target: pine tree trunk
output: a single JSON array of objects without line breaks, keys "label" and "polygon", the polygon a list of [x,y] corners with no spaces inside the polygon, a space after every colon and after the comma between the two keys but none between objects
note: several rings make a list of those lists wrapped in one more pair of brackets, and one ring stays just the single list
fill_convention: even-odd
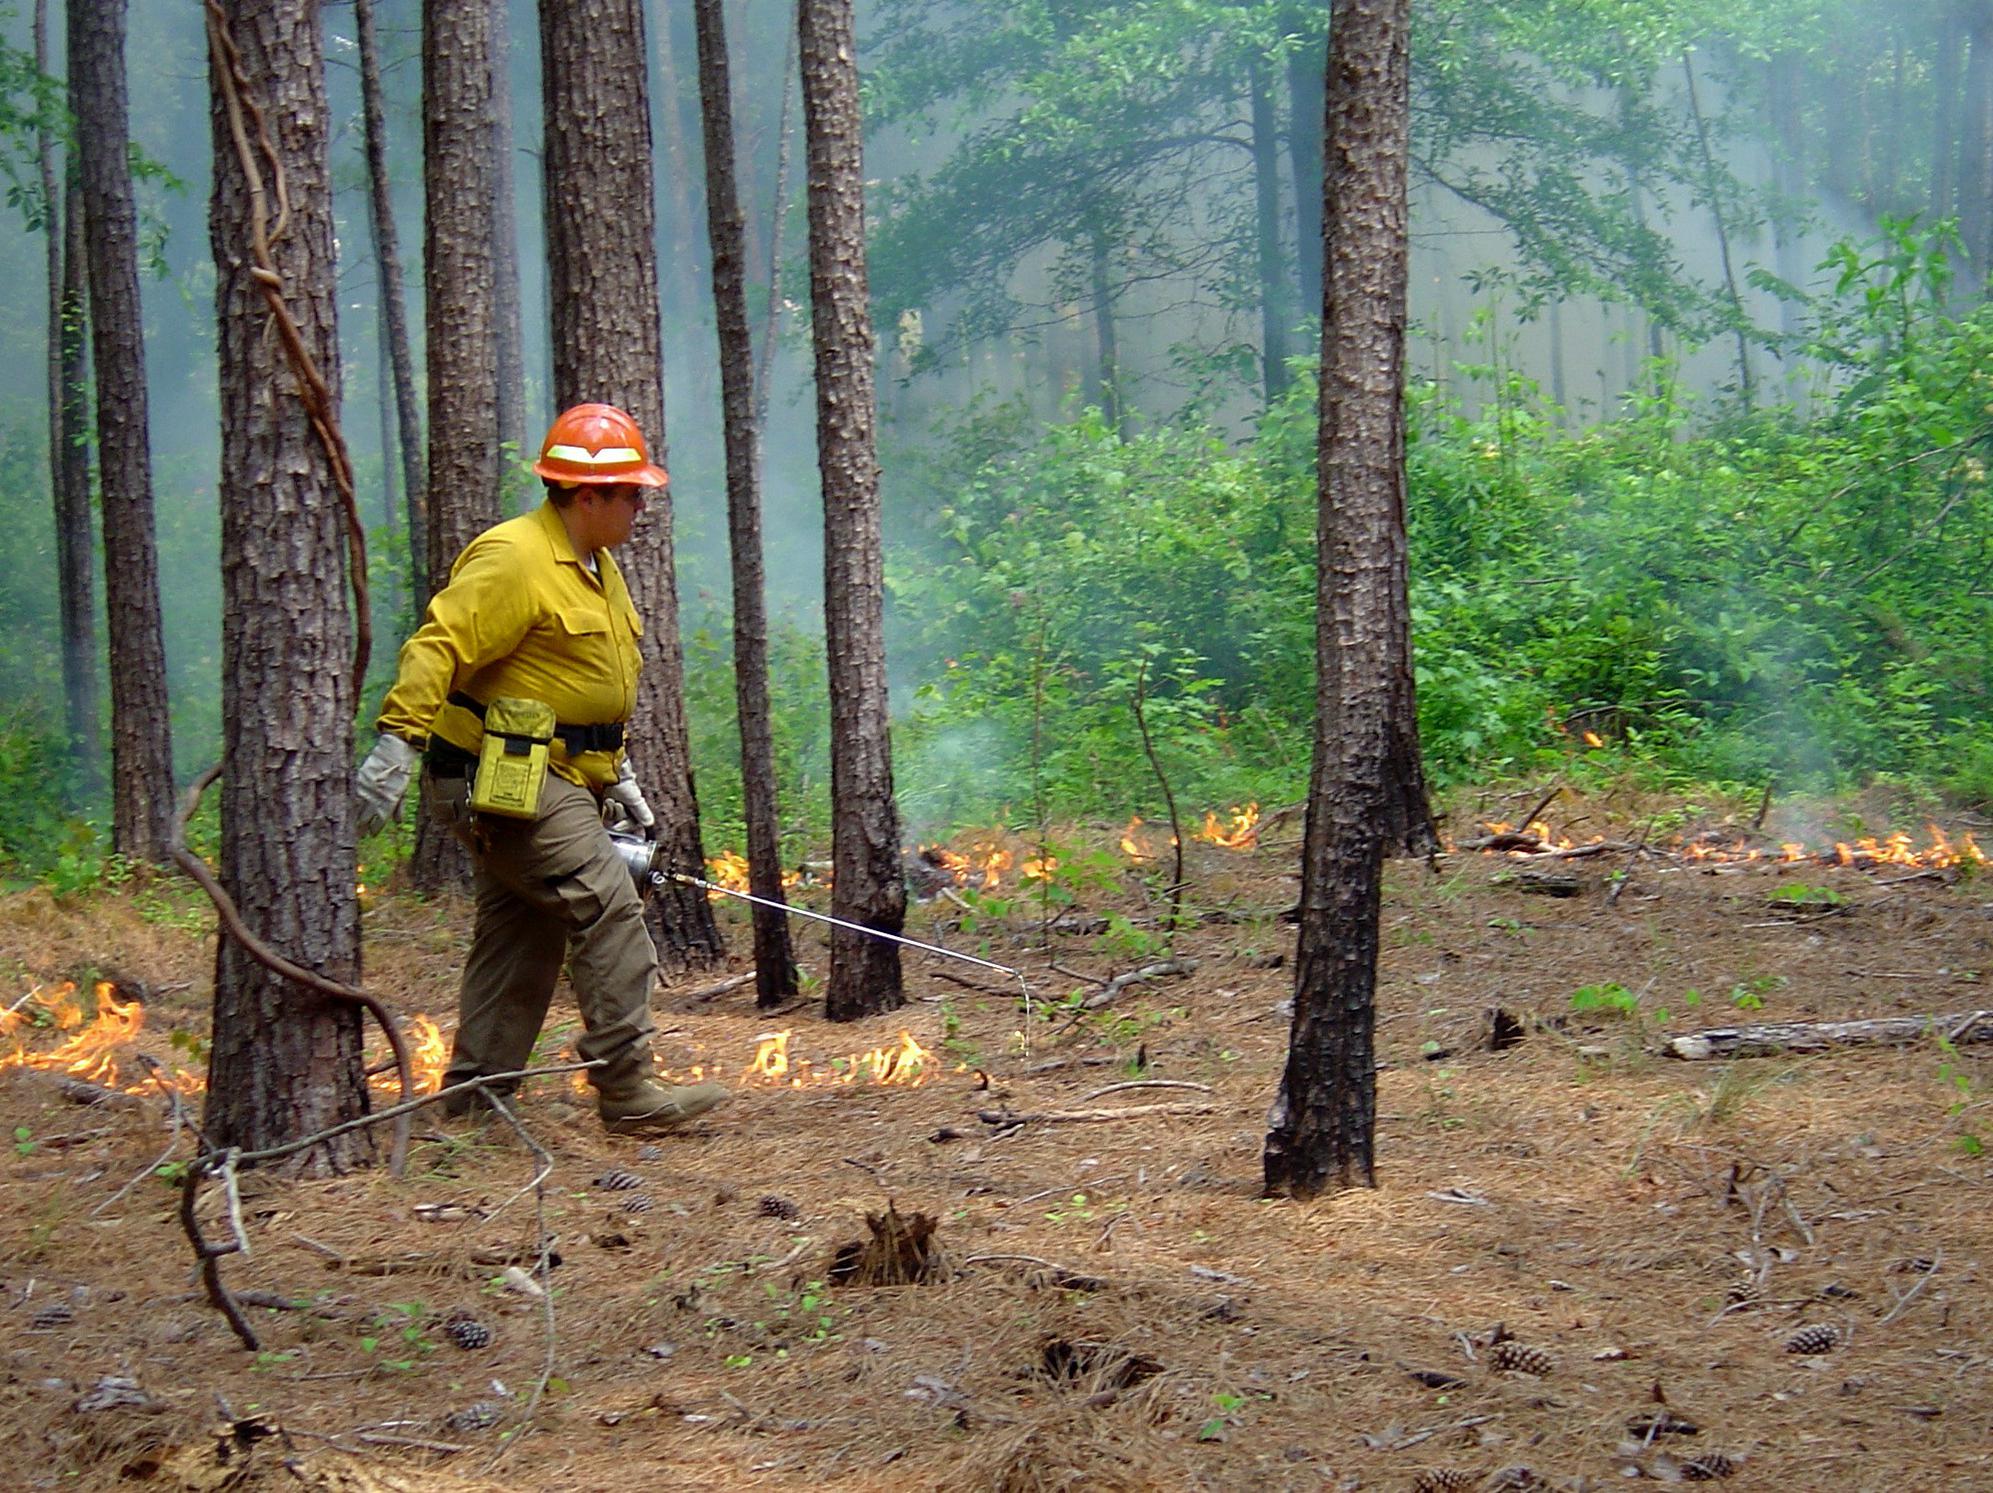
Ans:
[{"label": "pine tree trunk", "polygon": [[136,215],[131,183],[124,47],[126,0],[68,6],[68,62],[89,249],[90,318],[95,379],[101,492],[107,585],[113,735],[112,768],[114,845],[135,860],[163,861],[176,809],[154,526],[142,312],[138,277]]},{"label": "pine tree trunk", "polygon": [[[833,916],[896,934],[904,928],[905,892],[892,778],[883,629],[882,529],[875,444],[874,356],[867,291],[859,92],[851,0],[799,0],[799,39],[807,143],[808,211],[819,464],[824,512],[825,616],[832,720]],[[831,1020],[849,1020],[898,1008],[904,1001],[898,945],[838,927],[832,933],[826,1012]]]},{"label": "pine tree trunk", "polygon": [[1957,4],[1943,6],[1937,17],[1937,33],[1932,70],[1931,149],[1931,186],[1927,217],[1934,223],[1952,214],[1957,182],[1961,59],[1967,47],[1963,13]]},{"label": "pine tree trunk", "polygon": [[1088,244],[1090,285],[1093,302],[1094,356],[1086,386],[1086,401],[1101,409],[1120,440],[1127,441],[1132,434],[1123,388],[1114,306],[1115,297],[1110,260],[1111,243],[1104,224],[1097,220],[1092,223]]},{"label": "pine tree trunk", "polygon": [[[506,460],[537,454],[536,434],[527,427],[514,149],[514,116],[509,62],[512,50],[509,0],[491,0],[492,105],[492,224],[499,443],[511,450]],[[500,509],[513,507],[504,500],[513,487],[530,488],[530,479],[514,480],[510,464],[500,466]]]},{"label": "pine tree trunk", "polygon": [[1390,844],[1429,850],[1435,839],[1425,796],[1413,705],[1406,572],[1403,384],[1408,262],[1409,0],[1338,0],[1326,82],[1323,321],[1318,470],[1317,720],[1305,845],[1294,1015],[1287,1060],[1262,1157],[1268,1193],[1307,1198],[1331,1187],[1374,1185],[1374,1006],[1382,861]]},{"label": "pine tree trunk", "polygon": [[105,762],[95,596],[96,549],[93,537],[93,499],[88,438],[89,416],[87,241],[79,167],[73,149],[67,164],[63,212],[63,254],[60,338],[62,446],[56,461],[56,526],[67,723],[72,738],[82,742],[84,788],[94,800],[102,791]]},{"label": "pine tree trunk", "polygon": [[[761,463],[744,281],[745,235],[736,179],[730,73],[722,0],[696,0],[708,215],[725,436],[737,703],[750,892],[768,902],[783,902],[778,824],[779,820],[768,674],[768,645],[761,521]],[[787,916],[779,908],[754,905],[752,919],[758,1005],[777,1006],[799,988]]]},{"label": "pine tree trunk", "polygon": [[[1296,215],[1296,265],[1299,306],[1312,309],[1321,306],[1323,290],[1321,187],[1323,179],[1322,124],[1324,116],[1323,69],[1326,46],[1320,39],[1290,49],[1287,60],[1289,113],[1287,133],[1292,192]],[[1283,33],[1313,38],[1319,11],[1313,6],[1292,7],[1282,18]]]},{"label": "pine tree trunk", "polygon": [[1975,285],[1993,273],[1993,0],[1977,0],[1970,13],[1971,35],[1966,77],[1958,203],[1961,232]]},{"label": "pine tree trunk", "polygon": [[[500,520],[500,465],[493,236],[491,0],[426,0],[423,7],[424,247],[429,448],[427,509],[429,522],[425,596],[432,596],[446,584],[451,568],[469,541]],[[470,883],[469,857],[458,840],[422,811],[408,873],[413,885],[431,891]]]},{"label": "pine tree trunk", "polygon": [[[654,460],[663,463],[666,435],[643,17],[639,0],[543,0],[541,11],[547,222],[555,404],[606,401],[632,414],[645,434]],[[701,874],[704,864],[683,700],[684,668],[677,610],[671,503],[654,502],[618,558],[646,630],[637,708],[631,724],[630,751],[657,818],[657,835],[672,867]],[[653,895],[646,916],[665,969],[707,967],[725,955],[724,942],[704,892],[672,882]]]},{"label": "pine tree trunk", "polygon": [[377,266],[379,298],[394,396],[408,530],[410,565],[417,611],[434,591],[427,583],[428,513],[422,426],[415,381],[396,225],[392,207],[379,53],[374,18],[374,0],[354,0],[362,98],[364,152],[368,181],[369,222]]},{"label": "pine tree trunk", "polygon": [[[360,958],[353,815],[353,626],[345,595],[344,517],[330,462],[307,418],[255,268],[253,223],[276,203],[253,192],[224,103],[233,84],[261,113],[274,161],[256,150],[259,131],[247,130],[251,159],[267,187],[281,166],[289,209],[287,230],[269,246],[285,303],[337,411],[340,382],[325,90],[319,7],[313,0],[210,0],[211,59],[215,168],[209,220],[216,261],[221,426],[223,777],[220,875],[251,930],[294,961],[335,980],[354,982]],[[224,938],[217,959],[206,1125],[214,1145],[262,1149],[357,1118],[368,1110],[359,1006],[327,999],[276,976]],[[362,1163],[374,1154],[370,1131],[355,1131],[300,1155],[298,1167],[323,1173]]]},{"label": "pine tree trunk", "polygon": [[[83,240],[81,214],[59,203],[54,131],[38,129],[36,147],[44,219],[47,296],[46,376],[47,380],[49,460],[55,536],[65,735],[74,769],[62,775],[70,809],[79,809],[94,799],[101,786],[92,559],[91,508],[80,399],[71,425],[71,382],[81,382],[81,350],[87,315],[81,291]],[[47,0],[36,0],[32,22],[34,62],[37,72],[48,74]],[[65,248],[78,281],[72,305],[65,277]]]},{"label": "pine tree trunk", "polygon": [[1249,68],[1248,82],[1256,204],[1256,256],[1260,283],[1263,397],[1268,406],[1277,401],[1292,380],[1287,366],[1291,318],[1287,275],[1281,244],[1279,188],[1279,155],[1270,85],[1265,64],[1255,56]]},{"label": "pine tree trunk", "polygon": [[690,308],[696,296],[696,261],[699,250],[695,237],[689,154],[680,106],[681,89],[672,19],[682,8],[667,1],[656,6],[656,40],[658,75],[658,116],[662,131],[663,179],[667,219],[660,227],[665,256],[660,289],[665,302],[677,310]]}]

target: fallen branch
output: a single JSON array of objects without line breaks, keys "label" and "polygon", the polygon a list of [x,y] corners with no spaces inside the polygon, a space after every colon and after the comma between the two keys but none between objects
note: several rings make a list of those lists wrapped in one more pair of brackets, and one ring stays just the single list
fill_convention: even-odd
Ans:
[{"label": "fallen branch", "polygon": [[1206,1115],[1216,1112],[1217,1105],[1198,1103],[1164,1103],[1160,1104],[1089,1110],[1014,1113],[1004,1110],[986,1110],[977,1112],[981,1121],[994,1127],[1007,1128],[1031,1123],[1050,1124],[1101,1122],[1145,1117]]},{"label": "fallen branch", "polygon": [[1214,1092],[1211,1086],[1193,1081],[1168,1079],[1142,1079],[1119,1082],[1097,1089],[1081,1097],[1081,1103],[1087,1103],[1113,1093],[1142,1088],[1162,1088],[1185,1089],[1208,1094]]},{"label": "fallen branch", "polygon": [[1098,1009],[1110,1003],[1132,985],[1146,982],[1165,975],[1192,973],[1197,967],[1197,960],[1171,958],[1118,975],[1107,981],[1101,990],[1086,999],[1082,1008],[1089,1011]]},{"label": "fallen branch", "polygon": [[705,1002],[752,983],[756,977],[756,971],[751,969],[744,973],[729,977],[688,992],[682,999],[697,1002]]},{"label": "fallen branch", "polygon": [[1837,1022],[1801,1023],[1771,1023],[1709,1029],[1669,1039],[1664,1050],[1668,1055],[1686,1060],[1771,1055],[1786,1052],[1820,1051],[1855,1045],[1904,1045],[1934,1034],[1956,1044],[1993,1041],[1993,1011],[1980,1010],[1942,1015],[1920,1015]]}]

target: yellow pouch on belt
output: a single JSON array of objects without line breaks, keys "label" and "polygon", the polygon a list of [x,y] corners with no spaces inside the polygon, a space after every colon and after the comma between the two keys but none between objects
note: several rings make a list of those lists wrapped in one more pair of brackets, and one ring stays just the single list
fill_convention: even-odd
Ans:
[{"label": "yellow pouch on belt", "polygon": [[484,716],[484,734],[468,804],[474,812],[527,819],[536,817],[548,766],[550,746],[555,733],[556,718],[552,707],[534,699],[502,697],[490,701]]}]

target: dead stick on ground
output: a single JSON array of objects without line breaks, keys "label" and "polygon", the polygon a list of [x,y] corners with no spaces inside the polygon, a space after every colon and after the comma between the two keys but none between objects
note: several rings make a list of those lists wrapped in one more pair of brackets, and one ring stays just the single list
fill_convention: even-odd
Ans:
[{"label": "dead stick on ground", "polygon": [[1080,1102],[1087,1103],[1113,1093],[1136,1089],[1153,1088],[1185,1089],[1208,1094],[1214,1092],[1211,1086],[1193,1081],[1166,1079],[1144,1079],[1120,1082],[1100,1088],[1081,1097]]},{"label": "dead stick on ground", "polygon": [[1104,1122],[1158,1116],[1192,1116],[1216,1113],[1217,1105],[1191,1103],[1173,1104],[1165,1103],[1110,1109],[1013,1113],[1005,1111],[978,1111],[978,1118],[988,1125],[1006,1127],[1033,1123],[1049,1124]]},{"label": "dead stick on ground", "polygon": [[756,977],[756,971],[751,969],[744,973],[733,976],[688,992],[682,999],[704,1002],[740,988],[754,981]]},{"label": "dead stick on ground", "polygon": [[1912,1286],[1899,1297],[1890,1311],[1877,1323],[1878,1327],[1885,1326],[1896,1319],[1916,1298],[1936,1274],[1943,1260],[1943,1252],[1940,1247],[1930,1261],[1929,1267]]},{"label": "dead stick on ground", "polygon": [[1196,960],[1171,958],[1115,976],[1097,993],[1087,998],[1082,1007],[1084,1011],[1096,1010],[1110,1003],[1132,985],[1147,982],[1165,975],[1194,973],[1198,966]]}]

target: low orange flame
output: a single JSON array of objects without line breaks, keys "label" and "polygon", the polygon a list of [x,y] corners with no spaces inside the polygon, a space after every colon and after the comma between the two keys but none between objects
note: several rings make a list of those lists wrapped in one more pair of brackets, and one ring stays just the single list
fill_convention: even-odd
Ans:
[{"label": "low orange flame", "polygon": [[[15,1068],[57,1073],[105,1088],[121,1088],[134,1093],[152,1090],[150,1077],[121,1087],[118,1049],[129,1047],[143,1026],[142,1002],[118,1000],[114,983],[100,980],[94,987],[94,1017],[87,1020],[75,997],[75,984],[66,982],[45,993],[37,988],[0,1014],[0,1033],[13,1036],[13,1051],[0,1056],[0,1070]],[[30,1006],[38,1009],[48,1026],[72,1035],[53,1049],[41,1053],[28,1050],[24,1037],[34,1027],[35,1017],[27,1013]],[[181,1069],[165,1082],[185,1093],[199,1092],[205,1085],[201,1076]]]},{"label": "low orange flame", "polygon": [[[413,1040],[409,1045],[411,1078],[415,1094],[434,1093],[439,1087],[449,1059],[450,1046],[436,1022],[424,1013],[409,1017],[405,1024]],[[399,1076],[391,1065],[386,1071],[375,1074],[370,1082],[378,1090],[399,1094]]]},{"label": "low orange flame", "polygon": [[[1015,853],[993,841],[976,843],[971,854],[966,855],[937,844],[923,844],[915,852],[921,860],[938,871],[946,872],[957,884],[987,890],[1001,890],[1004,876],[1016,866]],[[1023,874],[1026,880],[1044,874],[1042,862],[1026,860]]]},{"label": "low orange flame", "polygon": [[[1852,842],[1839,841],[1829,850],[1812,850],[1800,841],[1783,842],[1776,851],[1749,844],[1740,838],[1726,845],[1707,837],[1675,842],[1668,847],[1689,861],[1710,864],[1809,864],[1856,867],[1901,866],[1919,870],[1988,865],[1988,856],[1967,833],[1954,842],[1936,824],[1929,824],[1929,844],[1919,849],[1909,834],[1899,831],[1881,838],[1865,837]],[[1574,849],[1574,842],[1538,819],[1519,830],[1506,821],[1483,821],[1482,828],[1489,838],[1509,837],[1511,842],[1483,847],[1487,853],[1502,853],[1516,858]],[[1602,844],[1604,836],[1593,836],[1586,844]]]},{"label": "low orange flame", "polygon": [[789,1050],[790,1030],[767,1033],[757,1039],[757,1051],[740,1076],[743,1084],[797,1088],[853,1084],[918,1086],[940,1071],[939,1057],[903,1030],[895,1047],[881,1047],[833,1061],[827,1068],[817,1069],[808,1058],[792,1058]]},{"label": "low orange flame", "polygon": [[1216,811],[1206,811],[1203,826],[1195,838],[1229,849],[1242,850],[1254,848],[1257,843],[1259,817],[1259,804],[1254,802],[1241,807],[1235,805],[1229,812],[1228,821],[1222,824]]}]

